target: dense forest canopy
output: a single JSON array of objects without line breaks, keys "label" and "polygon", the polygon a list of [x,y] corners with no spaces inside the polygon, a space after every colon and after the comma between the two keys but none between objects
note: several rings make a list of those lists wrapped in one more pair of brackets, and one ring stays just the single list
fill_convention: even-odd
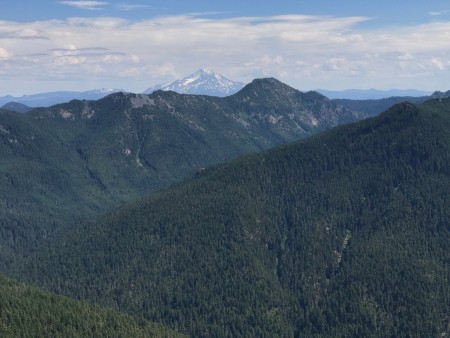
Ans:
[{"label": "dense forest canopy", "polygon": [[39,251],[21,276],[49,289],[75,297],[86,299],[133,314],[137,314],[195,336],[437,336],[449,333],[450,315],[450,207],[450,100],[431,100],[418,106],[410,103],[399,104],[377,117],[340,127],[297,143],[261,153],[244,156],[231,162],[206,168],[190,179],[60,234],[42,243]]},{"label": "dense forest canopy", "polygon": [[138,320],[112,310],[103,309],[98,306],[55,295],[24,284],[18,283],[0,276],[0,336],[5,337],[182,337],[182,335],[161,325],[151,323],[141,319]]}]

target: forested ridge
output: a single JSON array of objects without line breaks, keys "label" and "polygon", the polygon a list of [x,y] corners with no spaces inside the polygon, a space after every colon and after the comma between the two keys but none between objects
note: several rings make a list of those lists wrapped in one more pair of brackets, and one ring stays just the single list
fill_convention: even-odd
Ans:
[{"label": "forested ridge", "polygon": [[112,310],[104,309],[98,306],[56,295],[38,289],[0,276],[0,336],[5,337],[128,337],[182,337],[182,335],[161,325],[152,323],[125,315]]},{"label": "forested ridge", "polygon": [[158,91],[150,95],[115,93],[97,101],[74,101],[45,108],[37,108],[23,115],[0,109],[0,151],[2,158],[0,165],[0,272],[9,273],[16,268],[18,257],[29,255],[38,243],[58,230],[69,231],[73,224],[87,220],[122,204],[167,186],[193,174],[207,165],[233,159],[240,154],[257,151],[305,137],[339,124],[357,120],[365,116],[333,103],[318,93],[302,93],[274,79],[259,79],[248,85],[238,94],[224,98],[189,95]]},{"label": "forested ridge", "polygon": [[450,206],[450,100],[430,100],[420,105],[402,103],[377,117],[337,128],[294,144],[242,157],[234,161],[200,170],[193,178],[109,213],[42,242],[34,258],[26,265],[21,277],[59,293],[92,301],[155,321],[194,336],[349,336],[432,337],[450,333]]}]

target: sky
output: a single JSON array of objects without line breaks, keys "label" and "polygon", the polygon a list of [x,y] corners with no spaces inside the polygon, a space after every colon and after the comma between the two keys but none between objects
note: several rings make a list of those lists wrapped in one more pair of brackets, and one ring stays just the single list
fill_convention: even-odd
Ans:
[{"label": "sky", "polygon": [[56,0],[13,0],[0,3],[0,95],[19,95],[61,90],[79,91],[100,88],[114,88],[134,92],[141,92],[152,86],[182,78],[201,68],[207,68],[235,81],[250,82],[253,78],[273,77],[300,90],[323,89],[333,90],[356,89],[416,89],[432,91],[450,89],[450,2],[446,0],[381,0],[368,2],[359,0],[229,0],[225,1],[197,0],[64,1]]}]

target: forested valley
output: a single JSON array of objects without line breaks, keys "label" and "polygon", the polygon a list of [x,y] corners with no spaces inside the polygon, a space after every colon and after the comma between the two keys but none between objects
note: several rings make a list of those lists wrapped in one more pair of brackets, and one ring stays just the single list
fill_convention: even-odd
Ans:
[{"label": "forested valley", "polygon": [[450,312],[450,252],[448,248],[450,237],[450,99],[436,99],[417,105],[409,103],[398,104],[379,116],[336,128],[298,142],[260,153],[245,155],[233,161],[201,169],[190,179],[76,226],[42,241],[35,253],[16,273],[22,279],[58,293],[90,301],[165,325],[180,332],[195,336],[440,336],[449,334]]}]

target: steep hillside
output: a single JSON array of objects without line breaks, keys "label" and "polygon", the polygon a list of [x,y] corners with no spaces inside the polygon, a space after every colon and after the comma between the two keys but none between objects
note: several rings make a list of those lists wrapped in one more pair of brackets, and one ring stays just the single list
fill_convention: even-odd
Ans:
[{"label": "steep hillside", "polygon": [[230,160],[240,154],[263,149],[308,136],[337,124],[358,119],[363,116],[331,103],[319,94],[301,93],[273,79],[256,80],[240,93],[226,98],[186,95],[160,91],[147,95],[116,93],[97,101],[72,101],[68,103],[34,110],[26,114],[18,114],[4,111],[0,112],[0,152],[2,156],[0,167],[0,260],[6,272],[15,267],[17,252],[27,253],[33,245],[51,234],[56,228],[67,227],[80,220],[86,220],[94,215],[185,178],[209,164]]},{"label": "steep hillside", "polygon": [[258,154],[244,156],[230,163],[214,166],[198,172],[194,178],[103,216],[43,244],[37,257],[26,267],[22,276],[55,291],[90,300],[151,319],[196,336],[395,336],[441,336],[450,332],[450,252],[447,247],[450,240],[450,109],[450,100],[434,100],[421,105],[401,104],[375,118],[339,128],[294,144]]},{"label": "steep hillside", "polygon": [[181,337],[182,335],[161,325],[155,324],[142,320],[137,320],[129,316],[86,303],[53,294],[5,278],[0,276],[0,336],[5,337],[138,337]]}]

